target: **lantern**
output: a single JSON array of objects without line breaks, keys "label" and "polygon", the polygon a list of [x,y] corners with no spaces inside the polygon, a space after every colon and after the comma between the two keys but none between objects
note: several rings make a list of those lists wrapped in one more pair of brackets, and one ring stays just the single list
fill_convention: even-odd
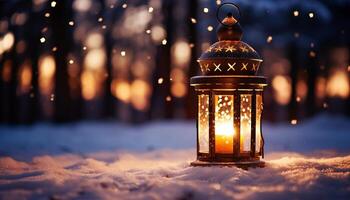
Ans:
[{"label": "lantern", "polygon": [[198,107],[197,112],[197,160],[191,163],[192,166],[205,165],[232,165],[244,167],[247,166],[264,166],[264,162],[259,159],[264,157],[264,141],[261,129],[261,117],[263,106],[263,90],[266,85],[266,78],[256,75],[262,60],[256,51],[249,45],[241,41],[242,35],[242,30],[238,21],[240,14],[238,7],[230,3],[225,3],[218,8],[217,17],[220,23],[217,29],[217,36],[219,41],[214,44],[202,54],[198,61],[201,69],[202,75],[191,78],[190,83],[195,89]]}]

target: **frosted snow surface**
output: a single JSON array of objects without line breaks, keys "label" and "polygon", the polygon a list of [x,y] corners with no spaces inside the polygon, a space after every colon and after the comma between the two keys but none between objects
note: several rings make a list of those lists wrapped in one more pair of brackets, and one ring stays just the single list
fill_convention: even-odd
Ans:
[{"label": "frosted snow surface", "polygon": [[195,159],[195,126],[193,122],[156,122],[136,127],[115,123],[82,123],[60,126],[43,124],[27,127],[12,127],[0,126],[0,199],[163,199],[302,199],[350,199],[350,120],[340,117],[323,115],[296,126],[264,124],[263,130],[266,142],[266,167],[246,170],[233,167],[190,167],[189,163]]}]

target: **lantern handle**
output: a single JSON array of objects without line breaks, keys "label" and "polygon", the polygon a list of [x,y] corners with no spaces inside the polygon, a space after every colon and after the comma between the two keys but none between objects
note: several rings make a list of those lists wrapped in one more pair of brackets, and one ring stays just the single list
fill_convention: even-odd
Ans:
[{"label": "lantern handle", "polygon": [[[220,10],[223,6],[227,5],[231,5],[235,7],[236,8],[238,12],[238,16],[236,17],[238,17],[237,22],[239,22],[241,17],[241,12],[238,6],[235,4],[231,2],[227,2],[222,4],[217,8],[216,15],[217,19],[222,25],[227,26],[231,26],[229,25],[228,25],[222,22],[222,20],[220,20],[219,15]],[[230,13],[230,14],[234,15],[231,13]]]}]

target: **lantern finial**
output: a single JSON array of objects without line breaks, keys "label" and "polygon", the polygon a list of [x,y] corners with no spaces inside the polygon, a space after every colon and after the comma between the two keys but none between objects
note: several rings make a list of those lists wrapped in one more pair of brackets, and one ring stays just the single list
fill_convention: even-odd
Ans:
[{"label": "lantern finial", "polygon": [[243,33],[242,29],[240,25],[235,18],[231,15],[232,16],[227,16],[221,23],[218,27],[217,30],[217,36],[219,41],[227,40],[236,41],[240,41],[242,37]]},{"label": "lantern finial", "polygon": [[240,12],[239,7],[237,6],[233,3],[223,3],[217,10],[217,19],[220,23],[220,24],[217,29],[217,33],[218,39],[219,41],[226,40],[230,40],[237,41],[241,40],[243,31],[238,21],[239,21],[241,15]]}]

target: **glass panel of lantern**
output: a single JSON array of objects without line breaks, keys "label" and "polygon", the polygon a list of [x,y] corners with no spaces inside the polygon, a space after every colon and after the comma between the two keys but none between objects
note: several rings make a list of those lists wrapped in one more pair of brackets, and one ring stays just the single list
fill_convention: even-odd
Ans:
[{"label": "glass panel of lantern", "polygon": [[263,106],[263,99],[261,94],[257,94],[256,97],[256,151],[257,153],[261,153],[262,138],[261,135],[261,117]]},{"label": "glass panel of lantern", "polygon": [[199,152],[202,153],[209,153],[209,95],[200,94],[202,95],[198,95],[198,117],[197,121],[198,125],[198,136]]},{"label": "glass panel of lantern", "polygon": [[233,116],[234,111],[233,102],[233,95],[215,95],[215,148],[215,152],[221,154],[232,154],[233,152],[233,143],[234,129]]},{"label": "glass panel of lantern", "polygon": [[251,147],[251,109],[252,95],[244,94],[243,93],[240,97],[241,102],[240,117],[240,134],[241,132],[240,139],[240,152],[249,152]]}]

